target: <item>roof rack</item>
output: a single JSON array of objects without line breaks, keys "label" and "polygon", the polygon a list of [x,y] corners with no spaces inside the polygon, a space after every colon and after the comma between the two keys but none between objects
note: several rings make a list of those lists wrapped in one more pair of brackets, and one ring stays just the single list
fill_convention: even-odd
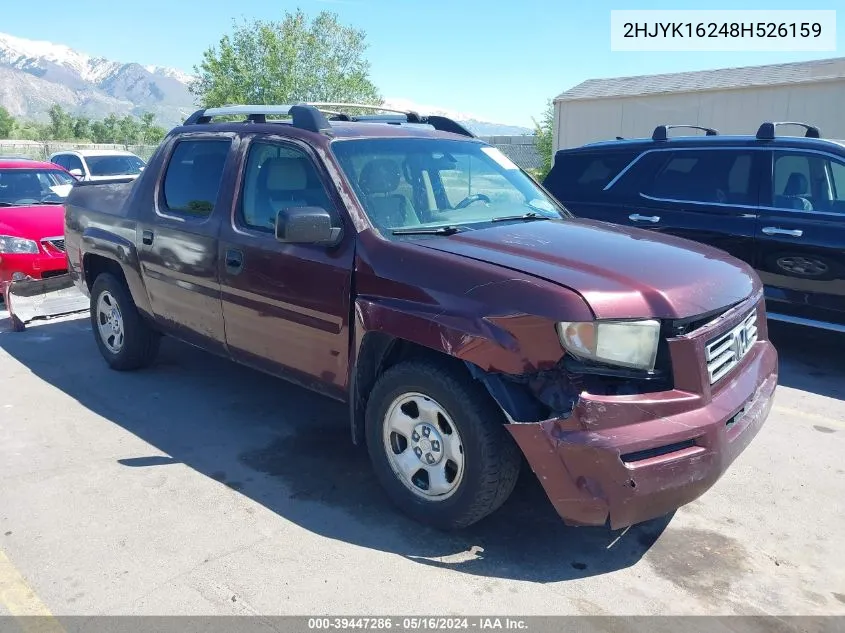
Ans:
[{"label": "roof rack", "polygon": [[714,136],[718,135],[718,131],[712,128],[703,127],[695,125],[678,124],[674,125],[660,125],[655,128],[652,136],[652,140],[657,141],[668,141],[668,130],[678,128],[696,129],[704,131],[707,136]]},{"label": "roof rack", "polygon": [[774,140],[776,127],[784,125],[798,126],[804,128],[806,131],[804,136],[807,138],[820,138],[820,132],[818,128],[801,122],[764,122],[758,129],[755,137],[759,140]]},{"label": "roof rack", "polygon": [[[268,116],[290,116],[295,127],[319,133],[330,133],[331,129],[330,121],[377,122],[397,124],[428,124],[438,130],[475,138],[473,133],[457,122],[447,117],[435,115],[423,116],[411,110],[401,110],[378,105],[328,102],[309,102],[293,105],[234,105],[198,110],[185,120],[184,125],[208,124],[214,117],[229,116],[245,116],[244,123],[265,123]],[[351,115],[343,110],[357,110],[385,112],[390,114],[375,114]]]}]

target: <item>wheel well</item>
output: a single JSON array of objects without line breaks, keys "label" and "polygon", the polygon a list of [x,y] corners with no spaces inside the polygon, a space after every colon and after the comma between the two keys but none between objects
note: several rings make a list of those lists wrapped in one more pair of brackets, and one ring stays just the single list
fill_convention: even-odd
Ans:
[{"label": "wheel well", "polygon": [[364,435],[364,418],[368,397],[377,379],[384,371],[401,362],[411,359],[436,359],[441,362],[445,359],[466,371],[464,364],[460,361],[442,353],[406,340],[397,338],[381,332],[367,332],[364,337],[357,355],[352,394],[350,400],[352,432],[354,444],[363,444],[365,440]]},{"label": "wheel well", "polygon": [[109,258],[94,254],[86,254],[83,259],[83,269],[87,286],[90,291],[95,281],[100,274],[105,273],[111,273],[125,284],[127,283],[122,269],[119,263]]}]

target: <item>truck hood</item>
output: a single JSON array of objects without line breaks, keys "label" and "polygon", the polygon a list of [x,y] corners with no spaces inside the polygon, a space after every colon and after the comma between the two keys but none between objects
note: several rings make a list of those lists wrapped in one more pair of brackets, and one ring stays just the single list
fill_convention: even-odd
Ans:
[{"label": "truck hood", "polygon": [[64,205],[29,205],[28,206],[0,207],[0,234],[37,240],[47,237],[56,237],[64,234]]},{"label": "truck hood", "polygon": [[553,282],[577,292],[587,301],[597,318],[686,318],[729,306],[746,298],[760,285],[759,278],[749,266],[720,250],[690,241],[645,230],[618,226],[591,220],[573,220],[512,223],[418,241],[419,246],[494,264]]}]

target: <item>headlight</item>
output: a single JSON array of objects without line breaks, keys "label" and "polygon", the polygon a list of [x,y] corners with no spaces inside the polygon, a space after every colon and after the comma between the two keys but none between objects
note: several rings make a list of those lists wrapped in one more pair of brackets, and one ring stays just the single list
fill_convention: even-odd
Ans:
[{"label": "headlight", "polygon": [[0,235],[0,254],[39,254],[39,249],[36,241],[10,236]]},{"label": "headlight", "polygon": [[657,320],[633,321],[559,322],[556,327],[563,347],[577,357],[603,362],[619,366],[647,370],[654,369],[659,340],[660,324]]}]

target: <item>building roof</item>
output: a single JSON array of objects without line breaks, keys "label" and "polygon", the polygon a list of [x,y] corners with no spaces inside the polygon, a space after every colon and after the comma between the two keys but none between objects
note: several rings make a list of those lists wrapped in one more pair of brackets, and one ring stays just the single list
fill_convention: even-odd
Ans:
[{"label": "building roof", "polygon": [[845,57],[820,60],[769,65],[728,68],[702,71],[587,80],[555,97],[555,102],[563,101],[635,96],[670,93],[735,89],[756,86],[769,86],[795,84],[841,79],[845,81]]}]

